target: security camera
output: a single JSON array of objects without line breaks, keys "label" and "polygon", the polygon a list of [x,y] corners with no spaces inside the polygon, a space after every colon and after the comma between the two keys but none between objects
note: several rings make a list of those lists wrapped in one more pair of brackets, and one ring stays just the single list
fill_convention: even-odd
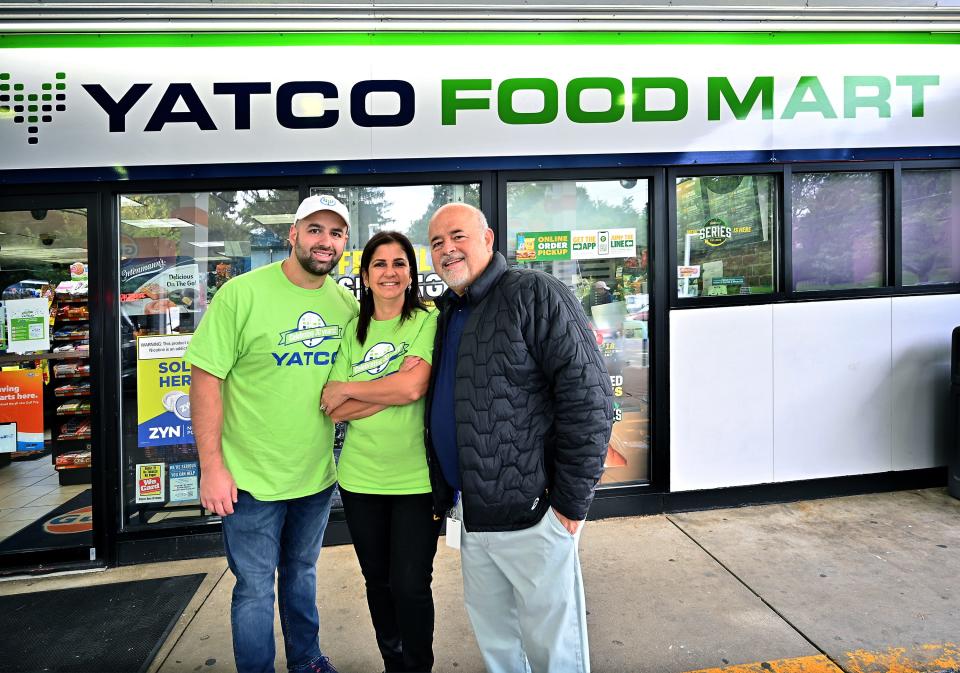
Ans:
[{"label": "security camera", "polygon": [[632,189],[637,183],[637,179],[620,179],[620,185],[625,189]]},{"label": "security camera", "polygon": [[56,238],[51,234],[45,234],[41,235],[40,242],[45,246],[52,246]]}]

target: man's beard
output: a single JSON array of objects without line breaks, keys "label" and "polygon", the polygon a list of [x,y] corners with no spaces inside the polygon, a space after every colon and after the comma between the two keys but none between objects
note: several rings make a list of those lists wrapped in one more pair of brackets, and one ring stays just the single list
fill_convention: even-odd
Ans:
[{"label": "man's beard", "polygon": [[446,255],[441,258],[436,270],[443,281],[452,289],[456,292],[460,292],[469,285],[469,270],[466,266],[466,260],[464,256],[461,270],[446,270],[443,265],[448,260]]},{"label": "man's beard", "polygon": [[[310,250],[305,249],[297,242],[294,248],[296,258],[301,266],[306,272],[316,276],[326,276],[336,266],[342,256],[342,252],[338,255],[335,249],[331,248],[324,248],[320,246]],[[333,256],[327,263],[313,258],[312,254],[314,250],[332,250]]]}]

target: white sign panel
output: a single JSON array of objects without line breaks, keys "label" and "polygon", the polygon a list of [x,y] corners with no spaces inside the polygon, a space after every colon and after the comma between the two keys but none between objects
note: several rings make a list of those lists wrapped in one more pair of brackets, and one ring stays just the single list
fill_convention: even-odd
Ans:
[{"label": "white sign panel", "polygon": [[0,453],[14,453],[17,449],[17,425],[14,421],[10,423],[0,423]]},{"label": "white sign panel", "polygon": [[960,127],[954,117],[960,101],[960,44],[824,44],[668,44],[283,46],[0,49],[11,92],[25,98],[0,116],[0,170],[64,167],[116,167],[121,180],[125,166],[499,156],[692,152],[960,145]]},{"label": "white sign panel", "polygon": [[49,309],[48,299],[42,298],[25,299],[7,300],[5,303],[6,325],[8,340],[7,350],[12,353],[23,353],[50,350]]},{"label": "white sign panel", "polygon": [[195,461],[190,462],[174,463],[169,465],[169,502],[187,502],[199,500],[199,464]]},{"label": "white sign panel", "polygon": [[616,229],[592,230],[571,230],[571,249],[570,258],[575,260],[592,259],[625,258],[636,256],[636,230],[632,228],[620,228]]}]

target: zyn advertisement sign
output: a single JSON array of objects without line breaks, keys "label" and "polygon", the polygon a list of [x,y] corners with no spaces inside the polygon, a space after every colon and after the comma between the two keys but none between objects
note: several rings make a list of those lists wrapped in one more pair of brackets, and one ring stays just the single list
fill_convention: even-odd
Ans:
[{"label": "zyn advertisement sign", "polygon": [[187,444],[193,443],[189,390],[191,377],[190,368],[183,357],[192,335],[144,336],[137,339],[137,385],[138,447],[144,447]]},{"label": "zyn advertisement sign", "polygon": [[131,47],[121,41],[66,38],[63,48],[0,48],[0,169],[113,166],[205,164],[259,161],[325,161],[435,157],[597,154],[960,145],[960,128],[954,117],[960,97],[960,44],[928,35],[927,42],[837,44],[840,38],[806,44],[769,42],[714,44],[636,44],[611,34],[608,44],[544,44],[529,36],[529,44],[452,44],[418,45],[415,41],[357,45],[316,34],[316,46],[283,46],[283,35],[262,38],[270,46],[245,46],[241,36],[204,47],[161,46]]}]

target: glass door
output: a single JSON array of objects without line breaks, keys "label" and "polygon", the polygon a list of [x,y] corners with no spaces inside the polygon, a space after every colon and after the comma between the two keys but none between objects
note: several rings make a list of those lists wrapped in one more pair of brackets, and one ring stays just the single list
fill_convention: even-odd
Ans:
[{"label": "glass door", "polygon": [[91,348],[91,309],[89,288],[88,229],[89,205],[84,198],[73,201],[40,197],[28,200],[0,200],[0,559],[3,565],[31,565],[51,559],[94,559],[93,470],[99,459],[95,422]]},{"label": "glass door", "polygon": [[507,260],[510,265],[539,269],[563,281],[583,308],[604,358],[614,392],[614,423],[601,486],[646,483],[651,480],[651,427],[649,342],[650,276],[648,248],[650,183],[645,179],[626,178],[607,180],[542,180],[506,182],[506,204]]}]

